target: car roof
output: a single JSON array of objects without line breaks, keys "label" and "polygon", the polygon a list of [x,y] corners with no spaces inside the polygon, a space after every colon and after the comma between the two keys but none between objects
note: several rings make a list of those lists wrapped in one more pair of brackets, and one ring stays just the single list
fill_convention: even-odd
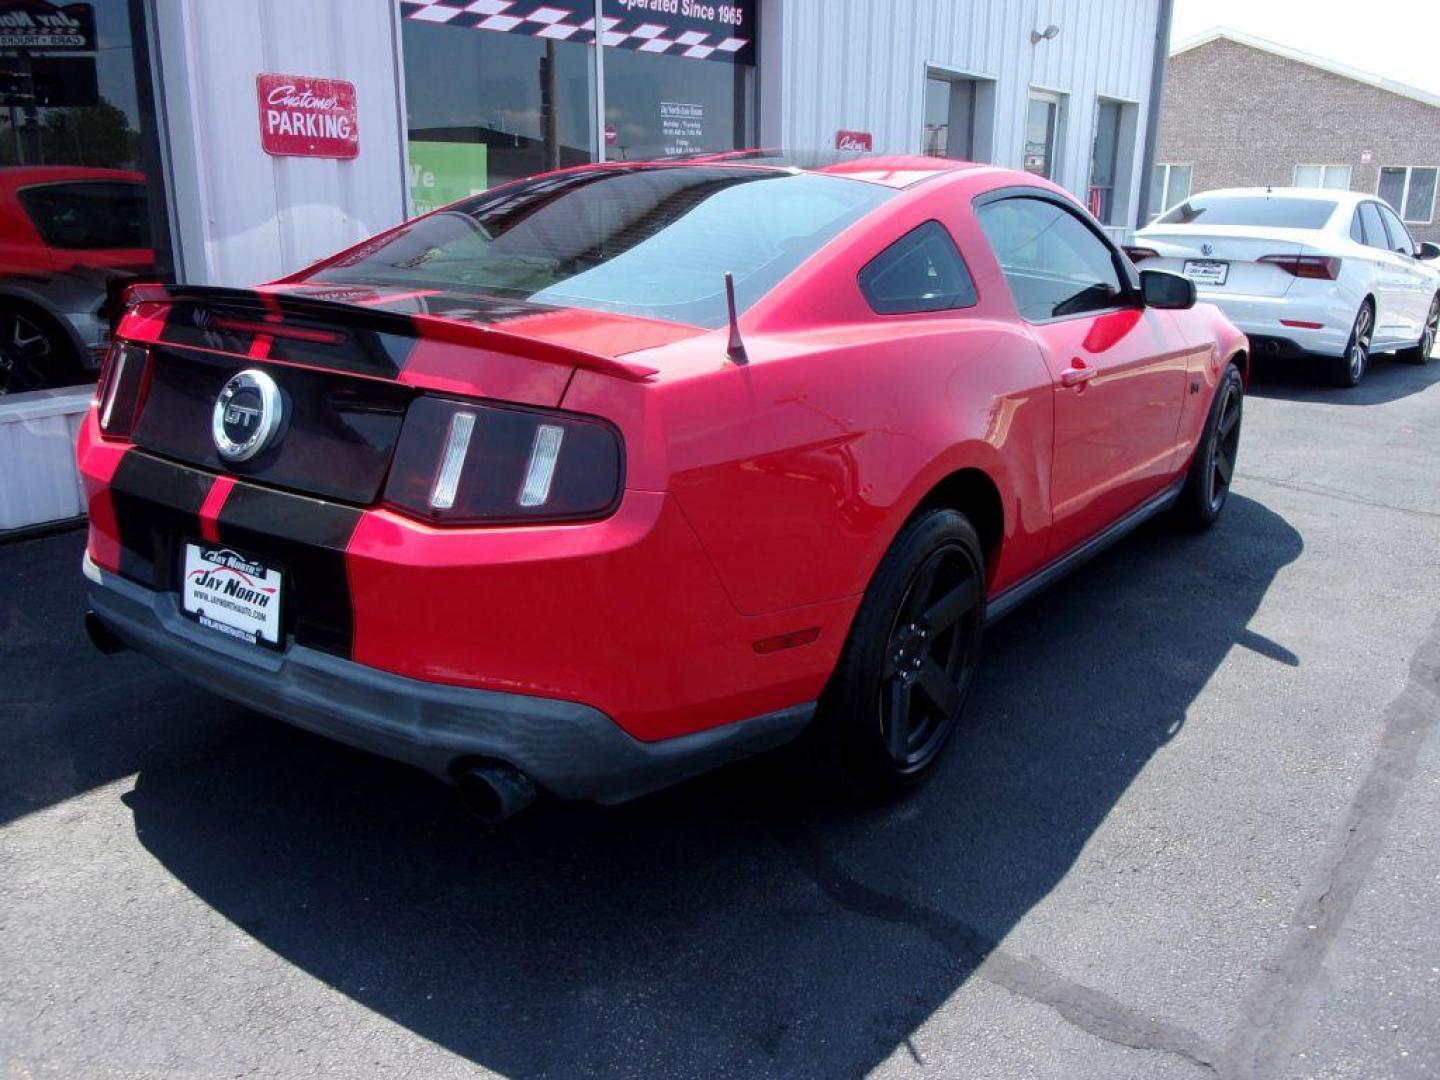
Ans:
[{"label": "car roof", "polygon": [[1259,197],[1284,199],[1299,198],[1328,200],[1347,205],[1353,205],[1376,198],[1373,194],[1339,189],[1292,187],[1249,187],[1237,188],[1213,189],[1192,194],[1187,201],[1210,196],[1237,197]]},{"label": "car roof", "polygon": [[939,175],[994,167],[988,164],[920,155],[889,154],[841,151],[787,151],[775,149],[750,149],[658,159],[653,161],[626,163],[630,168],[652,166],[659,168],[689,165],[728,165],[838,176],[898,189],[902,189]]},{"label": "car roof", "polygon": [[0,188],[13,190],[32,185],[60,182],[87,181],[121,181],[137,183],[145,183],[144,174],[136,171],[112,168],[55,165],[57,166],[12,166],[0,167]]}]

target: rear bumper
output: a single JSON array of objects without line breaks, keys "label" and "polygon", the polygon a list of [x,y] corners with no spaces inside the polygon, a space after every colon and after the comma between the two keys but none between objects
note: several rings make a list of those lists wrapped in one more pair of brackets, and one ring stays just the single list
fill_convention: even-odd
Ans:
[{"label": "rear bumper", "polygon": [[[641,743],[656,744],[816,700],[830,676],[859,598],[851,597],[752,617],[737,613],[673,497],[660,491],[628,490],[617,513],[601,521],[554,526],[437,529],[382,510],[355,507],[208,472],[100,438],[91,413],[78,442],[90,518],[89,555],[102,570],[160,596],[175,596],[185,542],[213,541],[281,568],[285,575],[282,633],[290,644],[425,685],[439,685],[587,704]],[[815,640],[776,652],[756,645],[817,627]]]},{"label": "rear bumper", "polygon": [[[1307,298],[1292,292],[1280,297],[1250,296],[1203,289],[1198,292],[1199,301],[1218,306],[1236,327],[1250,338],[1258,355],[1317,355],[1339,357],[1344,353],[1359,304],[1348,308],[1339,298],[1329,295]],[[1320,323],[1320,328],[1289,325],[1285,322]]]},{"label": "rear bumper", "polygon": [[691,734],[646,743],[631,736],[599,710],[581,703],[428,682],[397,675],[298,644],[278,653],[235,642],[201,628],[180,614],[175,594],[156,592],[97,568],[86,556],[91,608],[108,629],[129,646],[218,695],[316,733],[419,767],[450,781],[457,763],[474,758],[499,759],[531,775],[542,787],[563,798],[617,803],[790,741],[807,725],[816,707],[809,703]]}]

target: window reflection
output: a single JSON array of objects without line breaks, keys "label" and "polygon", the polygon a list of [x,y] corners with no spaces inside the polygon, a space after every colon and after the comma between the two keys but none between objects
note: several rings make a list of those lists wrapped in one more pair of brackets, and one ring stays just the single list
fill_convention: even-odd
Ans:
[{"label": "window reflection", "polygon": [[600,158],[627,161],[741,149],[752,144],[756,15],[754,0],[715,5],[639,5],[613,0],[604,3],[604,116],[596,117],[596,11],[593,0],[556,0],[513,7],[448,0],[399,0],[406,75],[411,196],[418,214],[515,179]]},{"label": "window reflection", "polygon": [[611,48],[605,54],[607,157],[616,160],[640,160],[691,153],[724,151],[744,148],[753,142],[747,130],[747,119],[751,112],[753,69],[751,65]]},{"label": "window reflection", "polygon": [[490,187],[539,172],[593,161],[593,49],[582,44],[468,27],[406,20],[403,24],[412,202],[416,213],[422,213]]},{"label": "window reflection", "polygon": [[142,133],[143,113],[131,32],[131,5],[124,2],[50,4],[44,0],[0,0],[0,395],[81,383],[93,378],[108,341],[110,315],[119,290],[130,280],[160,276],[150,229],[153,202],[163,206],[163,199],[151,190],[143,170]]}]

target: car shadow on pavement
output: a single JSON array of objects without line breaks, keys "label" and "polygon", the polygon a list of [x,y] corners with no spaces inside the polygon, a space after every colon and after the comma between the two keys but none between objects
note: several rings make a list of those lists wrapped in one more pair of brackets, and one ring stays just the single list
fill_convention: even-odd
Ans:
[{"label": "car shadow on pavement", "polygon": [[[199,753],[212,751],[227,726],[248,731],[250,720],[242,711],[216,706],[216,698],[175,678],[135,653],[106,658],[91,646],[82,628],[86,583],[79,568],[86,533],[76,530],[0,544],[0,571],[7,585],[0,607],[0,806],[0,825],[141,770],[189,762]],[[195,717],[214,718],[198,725]]]},{"label": "car shadow on pavement", "polygon": [[1295,360],[1260,357],[1256,359],[1247,394],[1255,396],[1293,401],[1355,406],[1386,404],[1421,392],[1440,381],[1440,359],[1433,359],[1425,365],[1411,363],[1390,355],[1372,356],[1366,374],[1358,386],[1348,389],[1329,385],[1316,360]]},{"label": "car shadow on pavement", "polygon": [[440,786],[414,771],[219,704],[188,721],[187,751],[169,750],[145,765],[127,799],[141,844],[187,888],[288,963],[432,1042],[506,1075],[854,1076],[899,1052],[917,1054],[908,1037],[965,982],[1019,919],[1054,888],[1141,769],[1180,729],[1197,694],[1236,644],[1283,663],[1299,663],[1287,649],[1246,629],[1277,572],[1301,553],[1300,534],[1263,505],[1235,495],[1218,527],[1195,537],[1153,524],[994,628],[966,724],[932,782],[908,800],[865,810],[803,793],[772,759],[742,765],[617,809],[544,802],[500,829],[470,822]]}]

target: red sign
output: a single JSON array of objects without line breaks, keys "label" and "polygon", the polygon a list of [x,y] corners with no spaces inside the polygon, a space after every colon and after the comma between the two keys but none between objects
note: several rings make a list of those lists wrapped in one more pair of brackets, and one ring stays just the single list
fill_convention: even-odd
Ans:
[{"label": "red sign", "polygon": [[346,81],[267,73],[256,76],[259,117],[263,149],[271,155],[352,159],[359,154],[359,138],[354,84]]},{"label": "red sign", "polygon": [[841,130],[836,132],[835,143],[835,149],[843,151],[860,151],[869,152],[874,148],[871,132]]},{"label": "red sign", "polygon": [[618,141],[618,132],[616,128],[613,124],[606,124],[604,130],[604,137],[607,145],[615,145]]}]

